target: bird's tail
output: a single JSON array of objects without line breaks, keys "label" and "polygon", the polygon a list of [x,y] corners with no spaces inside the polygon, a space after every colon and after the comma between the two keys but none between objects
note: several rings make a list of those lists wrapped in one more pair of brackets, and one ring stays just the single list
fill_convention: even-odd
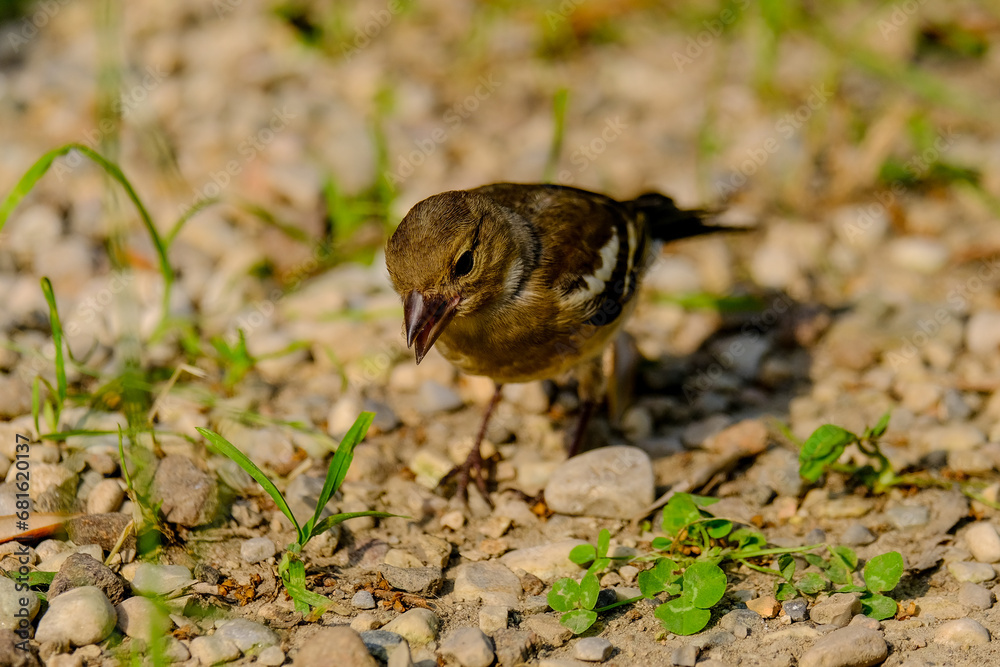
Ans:
[{"label": "bird's tail", "polygon": [[642,213],[646,217],[652,238],[666,242],[701,235],[725,231],[739,231],[743,229],[716,225],[706,224],[706,220],[718,215],[718,211],[699,209],[688,210],[679,208],[671,198],[658,193],[646,193],[626,203],[636,212]]}]

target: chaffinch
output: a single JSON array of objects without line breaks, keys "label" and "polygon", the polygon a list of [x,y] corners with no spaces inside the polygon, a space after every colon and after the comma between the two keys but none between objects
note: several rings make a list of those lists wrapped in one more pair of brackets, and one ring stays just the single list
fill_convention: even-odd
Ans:
[{"label": "chaffinch", "polygon": [[388,272],[404,306],[404,333],[408,347],[413,347],[418,365],[434,344],[448,361],[465,373],[490,377],[497,385],[466,463],[451,472],[458,475],[458,493],[463,496],[472,471],[482,495],[488,502],[480,445],[504,384],[554,378],[573,371],[579,380],[581,411],[569,454],[576,453],[595,403],[604,392],[600,355],[634,309],[636,292],[651,255],[652,240],[670,241],[726,229],[704,224],[704,212],[679,209],[670,198],[653,192],[622,203],[600,194],[558,185],[497,183],[470,190],[444,192],[417,203],[403,219],[385,247]]}]

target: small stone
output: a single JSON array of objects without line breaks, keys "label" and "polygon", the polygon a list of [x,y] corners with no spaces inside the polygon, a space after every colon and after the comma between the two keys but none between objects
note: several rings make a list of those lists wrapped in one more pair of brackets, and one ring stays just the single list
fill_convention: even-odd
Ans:
[{"label": "small stone", "polygon": [[842,534],[840,542],[845,545],[852,546],[862,546],[870,544],[876,540],[877,536],[865,526],[859,523],[852,523]]},{"label": "small stone", "polygon": [[495,656],[492,643],[489,638],[478,628],[460,628],[451,632],[442,643],[438,651],[441,656],[454,658],[462,667],[489,667],[493,662]]},{"label": "small stone", "polygon": [[806,601],[801,599],[795,599],[782,602],[782,608],[786,616],[793,622],[801,622],[809,619],[808,609],[808,605]]},{"label": "small stone", "polygon": [[948,569],[958,582],[965,582],[980,583],[993,580],[997,576],[993,566],[988,563],[957,561],[948,563]]},{"label": "small stone", "polygon": [[967,528],[963,535],[966,545],[976,560],[983,563],[995,563],[1000,562],[1000,535],[995,527],[990,523],[983,521],[977,521]]},{"label": "small stone", "polygon": [[515,607],[522,590],[520,579],[503,564],[495,561],[483,561],[485,562],[466,563],[458,566],[454,587],[455,598],[460,601],[476,601],[481,600],[486,604]]},{"label": "small stone", "polygon": [[464,404],[459,394],[452,389],[434,380],[426,380],[421,385],[416,406],[419,411],[427,416],[441,412],[450,412],[461,408]]},{"label": "small stone", "polygon": [[64,643],[74,646],[84,646],[102,641],[110,635],[115,626],[117,618],[115,609],[101,590],[94,586],[82,586],[65,592],[57,598],[51,600],[49,608],[38,623],[35,639],[40,643],[49,642]]},{"label": "small stone", "polygon": [[609,641],[601,637],[585,637],[577,641],[574,647],[574,654],[577,659],[589,662],[602,662],[608,659],[611,655],[613,651],[613,646]]},{"label": "small stone", "polygon": [[564,644],[573,636],[573,632],[561,623],[558,616],[547,614],[537,614],[529,617],[526,621],[527,627],[546,643],[554,647],[558,647]]},{"label": "small stone", "polygon": [[291,663],[296,667],[327,667],[331,664],[332,656],[336,656],[336,663],[345,667],[377,667],[378,665],[358,633],[344,626],[323,627],[307,637]]},{"label": "small stone", "polygon": [[758,631],[763,628],[763,621],[760,615],[756,612],[749,609],[734,609],[723,616],[719,622],[719,627],[730,632],[735,636],[742,639],[749,635],[751,631]]},{"label": "small stone", "polygon": [[186,662],[192,657],[188,648],[183,642],[168,634],[164,639],[162,650],[163,655],[167,662],[176,663],[181,663]]},{"label": "small stone", "polygon": [[430,609],[415,608],[407,611],[383,626],[384,630],[398,634],[412,644],[420,645],[429,643],[436,640],[440,623],[438,618]]},{"label": "small stone", "polygon": [[506,629],[508,625],[509,609],[507,606],[499,605],[485,605],[479,609],[479,629],[486,634],[491,636],[500,630]]},{"label": "small stone", "polygon": [[240,649],[231,642],[213,635],[197,637],[192,640],[190,646],[190,653],[192,657],[197,659],[203,665],[213,665],[232,661],[240,657]]},{"label": "small stone", "polygon": [[[522,611],[527,614],[543,613],[549,611],[549,607],[548,600],[546,595],[532,595],[526,597],[521,607]],[[594,605],[597,607],[606,606],[601,604],[599,599],[598,604]]]},{"label": "small stone", "polygon": [[840,628],[847,626],[855,615],[861,613],[862,605],[858,593],[835,593],[816,603],[809,612],[810,620],[821,625],[830,625]]},{"label": "small stone", "polygon": [[361,612],[351,620],[350,628],[359,633],[377,629],[381,626],[381,623],[375,615],[369,612]]},{"label": "small stone", "polygon": [[922,526],[928,523],[930,519],[930,511],[928,507],[921,505],[898,505],[886,511],[885,515],[889,522],[897,529],[904,529]]},{"label": "small stone", "polygon": [[553,472],[544,490],[546,502],[552,511],[565,514],[624,519],[629,519],[639,514],[653,502],[655,496],[653,466],[647,453],[637,447],[609,446],[589,451],[569,459]]},{"label": "small stone", "polygon": [[866,616],[862,614],[858,614],[852,618],[849,627],[861,627],[877,631],[882,629],[881,623],[876,619]]},{"label": "small stone", "polygon": [[899,237],[890,241],[887,250],[888,257],[893,264],[900,268],[924,274],[933,274],[939,272],[946,265],[949,255],[948,247],[934,239],[919,237]]},{"label": "small stone", "polygon": [[277,553],[277,549],[273,541],[267,537],[261,537],[249,538],[243,542],[240,547],[240,554],[242,559],[246,562],[252,564],[258,563],[266,560],[272,557]]},{"label": "small stone", "polygon": [[157,467],[151,491],[151,502],[160,504],[160,509],[168,521],[190,527],[203,525],[213,521],[219,508],[218,487],[214,478],[198,468],[192,460],[182,455],[172,454],[163,458]]},{"label": "small stone", "polygon": [[245,653],[253,649],[257,649],[280,644],[280,637],[272,630],[264,625],[247,619],[237,618],[225,621],[218,626],[214,636],[231,642],[238,647],[241,652]]},{"label": "small stone", "polygon": [[40,602],[36,593],[30,590],[18,591],[18,584],[13,579],[0,575],[0,630],[16,630],[24,613],[23,609],[27,609],[27,621],[32,621],[38,613],[40,606]]},{"label": "small stone", "polygon": [[850,518],[858,518],[867,514],[872,508],[873,502],[869,499],[853,495],[847,495],[831,499],[825,502],[817,508],[817,512],[820,516],[833,519]]},{"label": "small stone", "polygon": [[991,609],[995,601],[994,592],[973,582],[964,582],[959,589],[958,599],[959,603],[972,609],[981,610]]},{"label": "small stone", "polygon": [[970,646],[990,643],[991,639],[990,632],[982,625],[973,619],[961,618],[944,623],[934,633],[934,642],[942,644],[951,644],[963,646]]},{"label": "small stone", "polygon": [[383,662],[387,662],[392,654],[400,644],[406,642],[401,636],[395,633],[379,629],[363,632],[360,636],[369,653],[377,659]]},{"label": "small stone", "polygon": [[695,667],[699,651],[698,647],[693,644],[685,644],[674,649],[671,655],[671,662],[678,667]]},{"label": "small stone", "polygon": [[74,553],[67,557],[49,586],[49,596],[50,600],[71,589],[83,586],[97,586],[114,605],[125,599],[125,584],[118,575],[111,571],[105,564],[89,555],[82,553]]},{"label": "small stone", "polygon": [[120,508],[125,496],[124,490],[118,480],[114,479],[103,479],[94,486],[87,497],[87,514],[102,514],[116,511]]},{"label": "small stone", "polygon": [[440,567],[423,567],[401,568],[383,564],[377,569],[390,585],[395,589],[426,596],[435,594],[440,588],[443,582],[443,573]]},{"label": "small stone", "polygon": [[781,608],[780,604],[774,596],[763,596],[758,598],[750,600],[746,602],[747,608],[755,612],[763,618],[768,619],[776,617]]},{"label": "small stone", "polygon": [[513,550],[505,554],[500,558],[500,562],[511,570],[522,570],[533,575],[544,582],[551,582],[558,578],[577,576],[583,571],[582,567],[569,559],[569,552],[578,545],[587,544],[582,540],[568,539],[536,546]]},{"label": "small stone", "polygon": [[109,552],[114,549],[122,534],[127,533],[123,545],[123,549],[135,551],[136,546],[135,539],[131,532],[125,533],[132,517],[122,513],[112,512],[113,513],[95,515],[91,514],[77,517],[67,522],[66,527],[67,534],[74,543],[83,545],[92,544],[99,545],[102,550]]},{"label": "small stone", "polygon": [[799,658],[799,667],[870,667],[881,664],[888,655],[888,645],[880,632],[856,626],[838,629],[821,638]]},{"label": "small stone", "polygon": [[269,667],[278,667],[284,663],[286,656],[279,646],[271,646],[262,650],[257,656],[256,663]]},{"label": "small stone", "polygon": [[979,310],[971,315],[966,325],[965,339],[968,350],[974,354],[986,357],[996,354],[1000,348],[1000,311]]},{"label": "small stone", "polygon": [[376,607],[376,603],[373,594],[366,590],[358,590],[352,598],[351,603],[354,608],[366,610],[374,609]]},{"label": "small stone", "polygon": [[453,510],[443,514],[439,520],[442,527],[457,531],[463,527],[465,523],[465,516],[460,510]]},{"label": "small stone", "polygon": [[117,627],[129,637],[136,638],[148,643],[152,642],[154,638],[162,636],[170,629],[172,623],[168,617],[160,611],[152,600],[141,596],[134,596],[123,601],[116,606],[117,618]]},{"label": "small stone", "polygon": [[495,652],[498,664],[502,667],[513,667],[527,662],[534,650],[536,637],[532,632],[525,630],[504,629],[496,632],[493,638]]},{"label": "small stone", "polygon": [[968,610],[962,605],[948,596],[926,596],[916,600],[917,612],[918,618],[925,618],[930,617],[939,620],[946,620],[967,617]]},{"label": "small stone", "polygon": [[175,597],[196,581],[186,567],[178,565],[161,565],[150,563],[141,563],[136,567],[131,583],[133,590],[138,593],[152,597],[160,595],[167,597]]}]

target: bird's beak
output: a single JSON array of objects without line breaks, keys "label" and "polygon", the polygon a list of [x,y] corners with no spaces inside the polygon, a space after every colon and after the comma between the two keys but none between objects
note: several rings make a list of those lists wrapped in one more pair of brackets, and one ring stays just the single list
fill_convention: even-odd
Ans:
[{"label": "bird's beak", "polygon": [[455,314],[461,297],[457,295],[449,299],[438,295],[426,296],[415,290],[409,293],[404,300],[404,323],[408,348],[414,346],[417,365],[422,360]]}]

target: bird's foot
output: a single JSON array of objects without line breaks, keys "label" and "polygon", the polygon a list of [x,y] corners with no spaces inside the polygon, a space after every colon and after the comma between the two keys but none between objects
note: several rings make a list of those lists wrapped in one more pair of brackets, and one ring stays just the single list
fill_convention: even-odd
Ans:
[{"label": "bird's foot", "polygon": [[440,481],[438,487],[442,487],[449,481],[454,479],[456,483],[456,491],[455,496],[465,503],[468,503],[468,487],[471,480],[475,481],[476,487],[487,504],[492,508],[493,506],[487,487],[487,481],[489,473],[489,461],[483,459],[479,446],[474,446],[465,461],[448,472]]}]

